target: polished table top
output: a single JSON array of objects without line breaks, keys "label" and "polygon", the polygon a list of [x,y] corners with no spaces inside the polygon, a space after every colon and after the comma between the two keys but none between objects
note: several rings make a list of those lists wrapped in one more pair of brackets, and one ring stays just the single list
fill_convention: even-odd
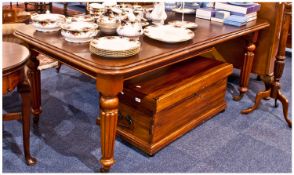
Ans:
[{"label": "polished table top", "polygon": [[[250,33],[268,27],[269,23],[265,20],[260,19],[250,22],[246,25],[241,27],[235,27],[197,18],[193,15],[186,15],[185,20],[190,21],[194,21],[198,24],[198,28],[194,29],[195,36],[192,40],[180,43],[169,44],[151,39],[144,35],[140,37],[141,44],[141,49],[140,53],[131,57],[118,59],[119,58],[107,58],[98,56],[89,52],[89,43],[80,44],[72,43],[65,41],[60,32],[46,33],[36,31],[33,26],[29,25],[22,28],[16,31],[16,35],[26,41],[33,46],[37,46],[38,50],[42,49],[45,52],[60,57],[59,60],[75,67],[79,66],[82,69],[86,69],[90,75],[95,76],[98,74],[117,75],[127,76],[125,74],[155,65],[162,62],[175,59],[179,53],[183,54],[185,52],[191,52],[212,46],[218,43]],[[172,20],[181,18],[181,15],[172,13],[166,22]]]},{"label": "polished table top", "polygon": [[15,70],[19,67],[23,67],[21,66],[24,65],[28,59],[30,55],[30,53],[28,49],[26,47],[19,44],[14,43],[10,42],[3,42],[2,45],[2,66],[3,74]]}]

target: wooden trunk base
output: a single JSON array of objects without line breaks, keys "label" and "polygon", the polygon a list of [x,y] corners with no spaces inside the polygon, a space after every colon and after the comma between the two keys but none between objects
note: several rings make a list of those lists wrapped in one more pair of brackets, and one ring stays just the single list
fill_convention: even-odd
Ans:
[{"label": "wooden trunk base", "polygon": [[198,116],[188,124],[183,126],[169,135],[163,139],[159,140],[159,141],[152,144],[150,144],[147,142],[137,137],[125,130],[118,127],[117,131],[117,135],[128,142],[145,152],[149,155],[153,155],[166,146],[188,132],[211,118],[222,111],[226,108],[226,103],[217,106],[212,110],[202,114],[202,115]]}]

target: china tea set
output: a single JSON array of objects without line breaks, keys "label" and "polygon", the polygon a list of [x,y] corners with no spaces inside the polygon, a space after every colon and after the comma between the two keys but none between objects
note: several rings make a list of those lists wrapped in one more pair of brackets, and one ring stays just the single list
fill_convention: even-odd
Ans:
[{"label": "china tea set", "polygon": [[[44,14],[34,14],[31,16],[32,24],[37,31],[44,32],[55,32],[61,30],[61,34],[67,42],[80,43],[90,42],[90,51],[95,54],[108,57],[126,57],[139,53],[141,44],[140,45],[139,37],[144,34],[150,38],[164,42],[171,43],[181,42],[189,40],[194,37],[194,32],[188,29],[179,27],[174,25],[164,25],[164,20],[166,20],[167,16],[163,2],[154,3],[154,8],[144,9],[141,5],[117,4],[110,1],[107,3],[90,3],[87,8],[90,14],[88,15],[81,14],[66,18],[64,15],[48,13]],[[96,39],[92,39],[98,34],[99,30],[107,36]],[[124,43],[124,49],[119,49],[119,46],[116,50],[110,47],[116,45],[120,45]],[[173,35],[173,38],[166,36],[169,34]],[[151,21],[154,25],[149,26],[148,25]],[[111,35],[116,35],[116,34],[120,36],[108,36]],[[104,46],[101,48],[98,46]],[[145,26],[148,26],[144,29]]]}]

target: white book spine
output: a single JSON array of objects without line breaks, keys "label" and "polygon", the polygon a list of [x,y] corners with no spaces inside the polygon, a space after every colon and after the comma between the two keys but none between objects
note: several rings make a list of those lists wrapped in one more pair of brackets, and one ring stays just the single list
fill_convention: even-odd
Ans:
[{"label": "white book spine", "polygon": [[257,12],[253,12],[255,13],[250,13],[244,16],[248,17],[246,18],[256,17],[257,16]]},{"label": "white book spine", "polygon": [[247,18],[247,22],[249,22],[257,19],[257,16],[254,17],[254,16],[250,18]]},{"label": "white book spine", "polygon": [[211,17],[210,16],[196,15],[197,18],[200,18],[210,20]]},{"label": "white book spine", "polygon": [[211,17],[211,21],[219,22],[220,23],[224,23],[224,19],[217,18],[213,17]]},{"label": "white book spine", "polygon": [[196,12],[196,16],[197,14],[201,15],[204,15],[211,16],[211,12],[210,11],[198,10]]}]

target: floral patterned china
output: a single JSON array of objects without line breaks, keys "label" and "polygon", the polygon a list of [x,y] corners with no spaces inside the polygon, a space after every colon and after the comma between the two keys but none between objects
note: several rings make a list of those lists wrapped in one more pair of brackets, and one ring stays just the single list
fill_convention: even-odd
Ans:
[{"label": "floral patterned china", "polygon": [[133,5],[132,7],[134,10],[143,11],[143,7],[140,5]]},{"label": "floral patterned china", "polygon": [[102,37],[95,39],[91,40],[90,45],[90,51],[95,54],[100,56],[109,57],[128,57],[136,54],[140,52],[140,49],[141,45],[140,41],[125,37],[119,36],[105,36],[107,37]]},{"label": "floral patterned china", "polygon": [[71,21],[73,22],[77,22],[81,21],[86,22],[94,22],[95,20],[93,16],[89,15],[86,15],[82,14],[80,15],[76,15],[72,17],[70,17]]},{"label": "floral patterned china", "polygon": [[106,34],[115,34],[116,32],[116,30],[120,24],[120,16],[115,14],[111,9],[107,9],[107,11],[103,13],[97,21],[100,29],[101,31],[102,32]]},{"label": "floral patterned china", "polygon": [[114,0],[107,0],[103,2],[104,7],[109,8],[117,6],[117,2]]},{"label": "floral patterned china", "polygon": [[88,7],[87,8],[88,12],[89,10],[90,15],[94,16],[96,18],[103,13],[105,9],[104,10],[104,5],[99,3],[90,3]]},{"label": "floral patterned china", "polygon": [[104,7],[104,5],[99,3],[90,3],[88,7],[88,10],[91,11],[95,12],[99,11],[103,11]]},{"label": "floral patterned china", "polygon": [[151,26],[147,26],[144,30],[144,35],[156,40],[168,43],[174,43],[183,42],[189,40],[191,40],[194,36],[194,32],[189,29],[184,28],[180,27],[176,27],[171,25],[163,25],[155,26],[157,25],[153,25]]},{"label": "floral patterned china", "polygon": [[61,26],[62,28],[61,34],[64,36],[65,40],[70,42],[79,43],[89,42],[93,37],[97,35],[98,32],[97,27],[98,29],[98,25],[94,23],[90,22],[84,22],[80,21],[78,22],[74,22],[66,23]]},{"label": "floral patterned china", "polygon": [[122,36],[125,36],[133,38],[137,38],[144,33],[143,32],[142,26],[140,22],[136,20],[134,21],[123,20],[122,22],[121,20],[121,24],[117,29],[117,33]]},{"label": "floral patterned china", "polygon": [[197,26],[199,25],[194,22],[186,21],[171,21],[169,22],[168,23],[168,24],[178,27],[190,28],[191,29],[199,27]]},{"label": "floral patterned china", "polygon": [[153,8],[146,8],[148,9],[144,9],[144,13],[145,17],[148,21],[152,21],[151,16],[150,15],[153,10]]},{"label": "floral patterned china", "polygon": [[153,24],[159,25],[163,25],[164,24],[164,20],[168,19],[167,18],[167,15],[165,11],[165,7],[164,2],[157,2],[155,3],[154,4],[154,8],[150,14],[150,18],[152,19]]},{"label": "floral patterned china", "polygon": [[46,32],[51,32],[58,31],[60,28],[61,24],[65,22],[66,19],[64,15],[56,14],[47,13],[45,14],[32,14],[31,17],[32,21],[32,25],[34,26],[37,31]]}]

